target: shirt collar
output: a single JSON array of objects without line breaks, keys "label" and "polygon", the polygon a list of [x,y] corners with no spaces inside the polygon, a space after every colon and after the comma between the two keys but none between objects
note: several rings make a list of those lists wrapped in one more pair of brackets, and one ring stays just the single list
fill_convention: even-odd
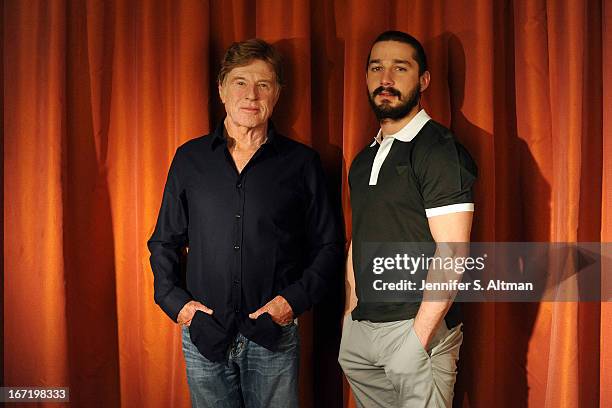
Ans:
[{"label": "shirt collar", "polygon": [[[421,109],[404,127],[394,134],[390,135],[386,135],[385,138],[392,138],[397,139],[403,142],[408,142],[412,141],[424,126],[431,118],[424,109]],[[370,147],[374,147],[376,143],[380,144],[383,138],[382,135],[382,129],[379,130]]]},{"label": "shirt collar", "polygon": [[[222,144],[226,144],[227,142],[226,130],[224,124],[224,120],[222,120],[217,126],[212,134],[211,149],[214,150],[218,146]],[[266,139],[263,145],[271,145],[274,149],[278,151],[280,147],[280,139],[277,134],[277,132],[271,120],[269,120],[268,125]]]}]

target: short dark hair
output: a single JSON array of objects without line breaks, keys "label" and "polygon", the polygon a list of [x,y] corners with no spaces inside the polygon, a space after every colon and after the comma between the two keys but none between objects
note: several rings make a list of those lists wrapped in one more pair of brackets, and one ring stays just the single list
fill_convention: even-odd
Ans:
[{"label": "short dark hair", "polygon": [[274,47],[265,41],[257,38],[254,38],[239,42],[234,42],[227,50],[223,58],[218,76],[218,83],[222,84],[227,75],[232,69],[250,64],[254,60],[261,60],[270,64],[274,70],[277,84],[282,86],[284,82],[282,63],[282,57]]},{"label": "short dark hair", "polygon": [[368,68],[372,49],[376,43],[386,41],[394,41],[404,43],[410,45],[414,49],[414,53],[413,57],[417,62],[419,66],[419,75],[421,75],[428,69],[426,55],[422,44],[414,37],[404,32],[390,30],[392,31],[386,31],[380,34],[374,41],[371,46],[366,63],[366,72]]}]

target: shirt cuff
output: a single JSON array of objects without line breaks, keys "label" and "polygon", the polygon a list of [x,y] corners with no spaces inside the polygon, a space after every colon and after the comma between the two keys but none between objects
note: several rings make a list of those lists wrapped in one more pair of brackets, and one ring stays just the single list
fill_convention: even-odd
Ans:
[{"label": "shirt cuff", "polygon": [[188,302],[192,300],[191,296],[183,289],[179,287],[175,286],[166,296],[159,304],[162,310],[175,322],[177,322],[178,315],[182,309]]},{"label": "shirt cuff", "polygon": [[461,203],[457,204],[454,204],[437,207],[424,209],[428,218],[431,217],[453,213],[462,212],[474,212],[474,203]]},{"label": "shirt cuff", "polygon": [[310,308],[310,302],[308,294],[304,290],[298,282],[292,284],[284,289],[280,291],[279,295],[286,299],[293,311],[294,317],[297,317],[303,313]]}]

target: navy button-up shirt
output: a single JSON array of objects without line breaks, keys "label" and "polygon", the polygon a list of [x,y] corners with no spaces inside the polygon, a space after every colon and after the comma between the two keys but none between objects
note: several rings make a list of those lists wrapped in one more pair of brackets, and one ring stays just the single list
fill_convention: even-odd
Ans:
[{"label": "navy button-up shirt", "polygon": [[[196,300],[215,311],[212,315],[197,311],[190,325],[190,338],[205,357],[213,361],[224,361],[229,346],[237,331],[266,348],[274,350],[281,329],[266,312],[254,321],[247,316],[278,295],[286,298],[296,317],[322,299],[337,280],[342,278],[343,240],[339,218],[331,206],[318,154],[310,148],[278,134],[270,122],[266,141],[239,174],[228,149],[223,123],[210,135],[192,139],[177,149],[169,171],[155,231],[148,242],[151,264],[154,275],[154,299],[163,311],[175,321],[182,307],[191,300]],[[181,273],[181,255],[188,247],[186,273]]]}]

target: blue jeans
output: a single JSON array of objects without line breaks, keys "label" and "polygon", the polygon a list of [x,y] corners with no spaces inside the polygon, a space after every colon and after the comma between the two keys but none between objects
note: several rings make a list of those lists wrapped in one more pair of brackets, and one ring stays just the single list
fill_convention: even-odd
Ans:
[{"label": "blue jeans", "polygon": [[277,351],[273,352],[249,340],[239,333],[231,344],[227,363],[212,362],[201,355],[191,340],[187,328],[182,328],[182,345],[186,364],[187,376],[193,408],[298,408],[298,400],[299,332],[296,323],[283,327]]}]

